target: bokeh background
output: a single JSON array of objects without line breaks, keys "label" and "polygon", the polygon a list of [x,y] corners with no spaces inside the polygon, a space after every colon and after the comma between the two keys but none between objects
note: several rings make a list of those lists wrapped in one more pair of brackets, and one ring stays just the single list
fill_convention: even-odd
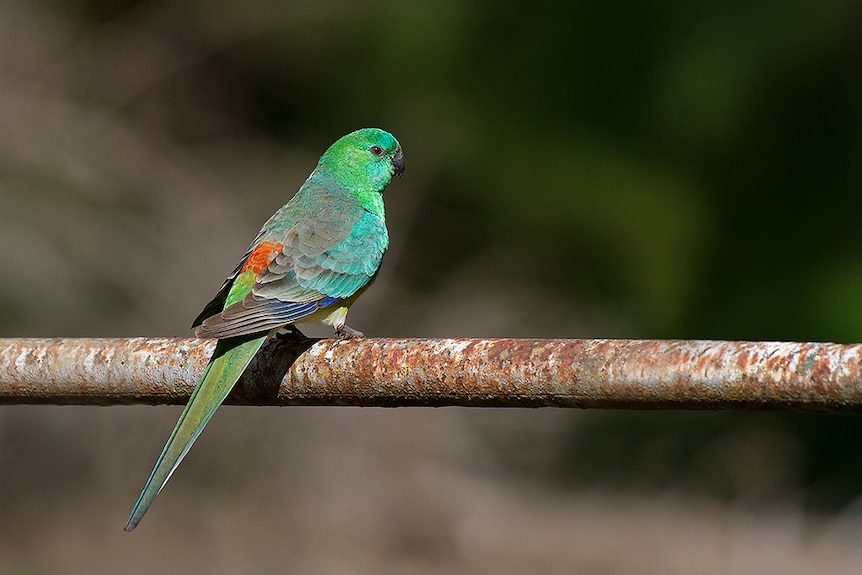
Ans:
[{"label": "bokeh background", "polygon": [[[2,0],[0,12],[0,336],[181,336],[246,248],[262,222],[291,196],[331,141],[361,126],[381,126],[395,133],[404,147],[408,169],[386,194],[392,248],[378,281],[351,313],[351,324],[373,335],[755,339],[861,341],[862,328],[862,3],[842,0],[516,2],[272,2]],[[858,573],[862,560],[862,423],[855,417],[801,414],[583,412],[552,410],[222,408],[136,532],[122,533],[125,517],[179,413],[179,407],[20,407],[0,407],[0,575],[58,573],[554,573],[757,574]]]}]

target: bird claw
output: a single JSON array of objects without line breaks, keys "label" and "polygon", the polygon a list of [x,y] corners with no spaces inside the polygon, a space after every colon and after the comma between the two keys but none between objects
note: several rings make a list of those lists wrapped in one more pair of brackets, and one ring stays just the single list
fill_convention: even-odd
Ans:
[{"label": "bird claw", "polygon": [[358,330],[352,328],[346,325],[342,325],[341,327],[337,328],[335,332],[338,339],[348,339],[364,337],[364,333]]}]

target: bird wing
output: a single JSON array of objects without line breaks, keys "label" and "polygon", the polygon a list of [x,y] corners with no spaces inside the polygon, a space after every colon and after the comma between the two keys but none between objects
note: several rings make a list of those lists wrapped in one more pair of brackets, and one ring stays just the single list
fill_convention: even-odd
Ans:
[{"label": "bird wing", "polygon": [[[321,199],[318,193],[319,207],[311,217],[304,217],[302,212],[308,209],[307,203],[288,204],[284,213],[277,213],[267,226],[283,230],[276,233],[262,233],[257,242],[198,319],[196,333],[197,337],[218,338],[232,337],[270,330],[299,320],[323,308],[348,298],[370,282],[378,270],[388,243],[388,237],[383,219],[368,212],[343,194],[328,194]],[[255,259],[257,250],[266,244],[272,255],[254,276],[249,291],[238,301],[231,303],[231,296],[247,271],[256,271],[248,264]],[[278,219],[300,223],[286,225]],[[260,239],[276,237],[277,241]]]}]

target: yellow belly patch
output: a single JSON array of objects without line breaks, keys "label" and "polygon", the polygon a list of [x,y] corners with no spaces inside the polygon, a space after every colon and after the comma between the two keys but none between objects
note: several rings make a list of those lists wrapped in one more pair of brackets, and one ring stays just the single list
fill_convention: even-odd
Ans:
[{"label": "yellow belly patch", "polygon": [[338,306],[330,312],[331,307],[320,311],[329,312],[326,316],[321,318],[319,321],[324,324],[331,326],[337,330],[344,326],[349,308],[344,306]]}]

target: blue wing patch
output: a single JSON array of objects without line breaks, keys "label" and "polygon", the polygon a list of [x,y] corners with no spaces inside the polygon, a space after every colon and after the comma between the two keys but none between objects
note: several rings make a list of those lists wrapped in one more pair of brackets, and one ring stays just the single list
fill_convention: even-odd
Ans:
[{"label": "blue wing patch", "polygon": [[342,300],[342,298],[334,297],[330,297],[328,296],[317,302],[318,305],[318,309],[321,309],[338,302]]},{"label": "blue wing patch", "polygon": [[321,309],[340,302],[343,298],[327,296],[319,300],[308,302],[287,302],[275,300],[265,300],[251,301],[245,300],[227,308],[220,314],[211,317],[204,321],[195,333],[200,337],[224,338],[263,331],[298,321]]}]

